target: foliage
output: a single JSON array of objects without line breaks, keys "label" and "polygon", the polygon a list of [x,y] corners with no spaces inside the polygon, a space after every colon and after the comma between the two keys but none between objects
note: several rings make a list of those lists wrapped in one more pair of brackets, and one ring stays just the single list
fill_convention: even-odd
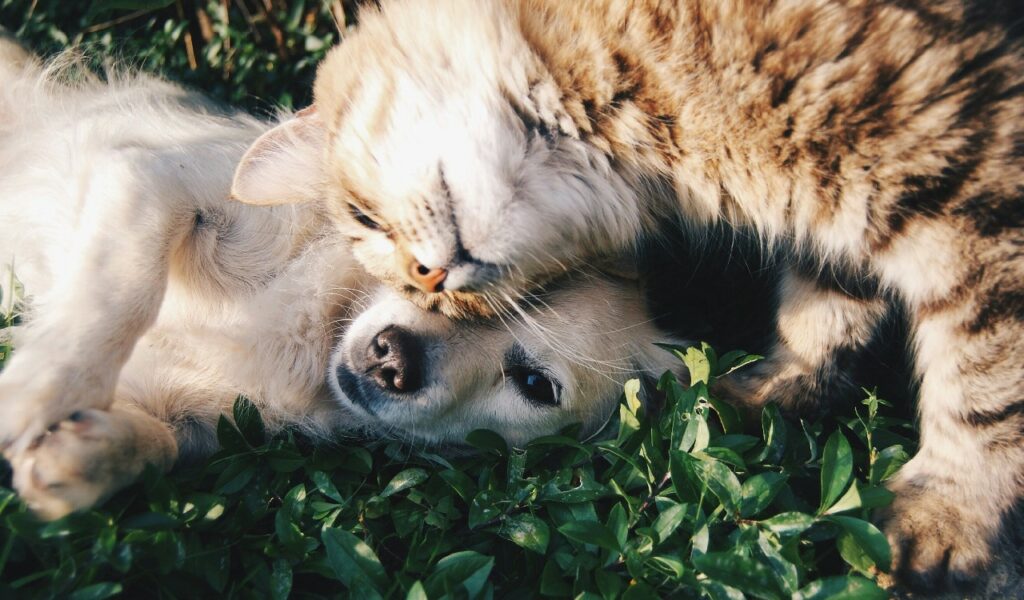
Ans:
[{"label": "foliage", "polygon": [[537,596],[603,598],[705,597],[712,598],[885,598],[871,576],[889,562],[886,538],[867,520],[871,509],[891,500],[881,485],[906,459],[908,442],[897,433],[906,425],[878,414],[883,402],[871,393],[854,415],[835,423],[787,421],[773,405],[763,409],[759,436],[741,432],[737,413],[707,392],[715,378],[752,359],[736,352],[719,357],[706,346],[674,350],[689,367],[692,379],[686,387],[667,373],[658,384],[665,405],[656,416],[647,411],[636,380],[627,383],[617,418],[602,440],[578,441],[571,431],[535,440],[523,449],[510,448],[495,432],[476,431],[467,439],[480,453],[451,459],[389,441],[314,447],[286,432],[268,439],[253,405],[239,398],[232,418],[222,417],[217,431],[222,449],[207,462],[166,476],[148,472],[143,482],[119,494],[101,508],[48,524],[37,523],[7,489],[0,490],[0,596],[101,598],[120,593],[171,598],[207,596],[286,598],[346,589],[354,596],[423,598]]},{"label": "foliage", "polygon": [[97,66],[104,66],[111,56],[146,71],[156,72],[203,90],[222,101],[262,111],[307,106],[316,65],[354,19],[357,1],[277,0],[95,0],[91,2],[69,2],[65,0],[0,0],[0,23],[40,54],[48,55],[69,47],[81,48]]}]

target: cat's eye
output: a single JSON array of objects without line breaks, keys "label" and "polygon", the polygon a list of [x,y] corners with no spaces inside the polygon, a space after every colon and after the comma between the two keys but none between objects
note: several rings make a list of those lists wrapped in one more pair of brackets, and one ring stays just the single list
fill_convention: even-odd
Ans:
[{"label": "cat's eye", "polygon": [[556,407],[560,406],[560,389],[557,383],[551,380],[548,375],[537,369],[526,366],[514,366],[507,369],[506,374],[514,384],[522,396],[528,401],[539,406],[549,406]]},{"label": "cat's eye", "polygon": [[355,220],[366,228],[373,230],[377,230],[381,229],[381,225],[376,221],[362,211],[359,207],[352,203],[349,203],[348,206],[350,213]]}]

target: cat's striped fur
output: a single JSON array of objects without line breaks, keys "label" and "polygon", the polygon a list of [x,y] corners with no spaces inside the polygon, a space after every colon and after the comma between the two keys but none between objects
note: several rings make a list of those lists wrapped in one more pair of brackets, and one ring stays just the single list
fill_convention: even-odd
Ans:
[{"label": "cat's striped fur", "polygon": [[[755,378],[732,382],[738,400],[755,403],[814,401],[818,383],[836,370],[835,356],[862,346],[889,301],[907,304],[920,391],[922,448],[892,486],[898,495],[886,527],[903,577],[931,585],[977,574],[1004,519],[1024,493],[1024,55],[1020,3],[994,1],[658,0],[447,0],[428,3],[398,0],[362,14],[360,28],[330,55],[319,72],[309,130],[327,129],[326,140],[313,135],[307,177],[322,185],[340,227],[352,240],[358,257],[375,275],[454,315],[484,311],[583,261],[629,251],[660,215],[679,213],[693,236],[715,221],[750,227],[770,246],[793,257],[785,279],[777,348]],[[246,161],[237,175],[235,191],[242,200],[275,202],[275,189],[256,189],[254,173],[274,161]],[[420,284],[415,271],[449,274],[443,292]]]}]

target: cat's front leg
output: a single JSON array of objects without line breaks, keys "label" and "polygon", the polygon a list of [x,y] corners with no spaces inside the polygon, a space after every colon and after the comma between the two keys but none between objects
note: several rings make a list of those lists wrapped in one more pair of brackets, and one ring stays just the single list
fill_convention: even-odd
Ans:
[{"label": "cat's front leg", "polygon": [[139,410],[116,405],[108,411],[90,409],[77,412],[50,427],[48,431],[11,459],[14,487],[33,512],[45,519],[56,519],[72,512],[92,507],[138,478],[148,464],[165,471],[171,468],[177,458],[177,445],[169,425]]},{"label": "cat's front leg", "polygon": [[53,280],[48,290],[29,289],[33,302],[30,318],[18,337],[16,351],[0,376],[0,445],[8,456],[16,454],[50,427],[80,410],[110,406],[120,371],[138,339],[155,320],[166,289],[170,255],[187,231],[190,201],[171,166],[160,168],[146,149],[128,149],[91,159],[86,179],[68,193],[69,197],[48,199],[55,205],[47,209],[72,223],[68,232],[39,234],[53,259]]},{"label": "cat's front leg", "polygon": [[885,301],[869,294],[855,295],[838,286],[792,269],[785,269],[780,279],[775,339],[764,360],[721,379],[715,390],[722,398],[754,412],[771,401],[792,412],[815,412],[839,399],[855,385],[850,379],[852,365],[876,332],[877,326],[886,311]]},{"label": "cat's front leg", "polygon": [[916,456],[903,467],[889,486],[897,495],[885,514],[885,528],[893,550],[895,571],[899,580],[914,587],[929,589],[940,588],[983,577],[1006,521],[1024,495],[1024,385],[1019,348],[1024,335],[1024,327],[1014,315],[991,310],[1008,292],[999,286],[974,285],[963,297],[914,308],[914,326],[917,370],[921,374],[920,407],[921,447]]}]

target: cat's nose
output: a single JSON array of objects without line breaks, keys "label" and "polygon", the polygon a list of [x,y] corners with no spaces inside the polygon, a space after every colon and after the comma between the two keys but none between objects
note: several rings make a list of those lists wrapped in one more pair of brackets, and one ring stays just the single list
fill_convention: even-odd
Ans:
[{"label": "cat's nose", "polygon": [[430,268],[413,259],[410,265],[410,272],[411,280],[417,288],[426,293],[436,293],[444,290],[444,283],[449,271],[443,268]]},{"label": "cat's nose", "polygon": [[366,350],[366,373],[369,378],[385,391],[395,394],[404,394],[416,392],[423,387],[423,345],[417,336],[404,328],[396,326],[388,326],[372,338]]}]

